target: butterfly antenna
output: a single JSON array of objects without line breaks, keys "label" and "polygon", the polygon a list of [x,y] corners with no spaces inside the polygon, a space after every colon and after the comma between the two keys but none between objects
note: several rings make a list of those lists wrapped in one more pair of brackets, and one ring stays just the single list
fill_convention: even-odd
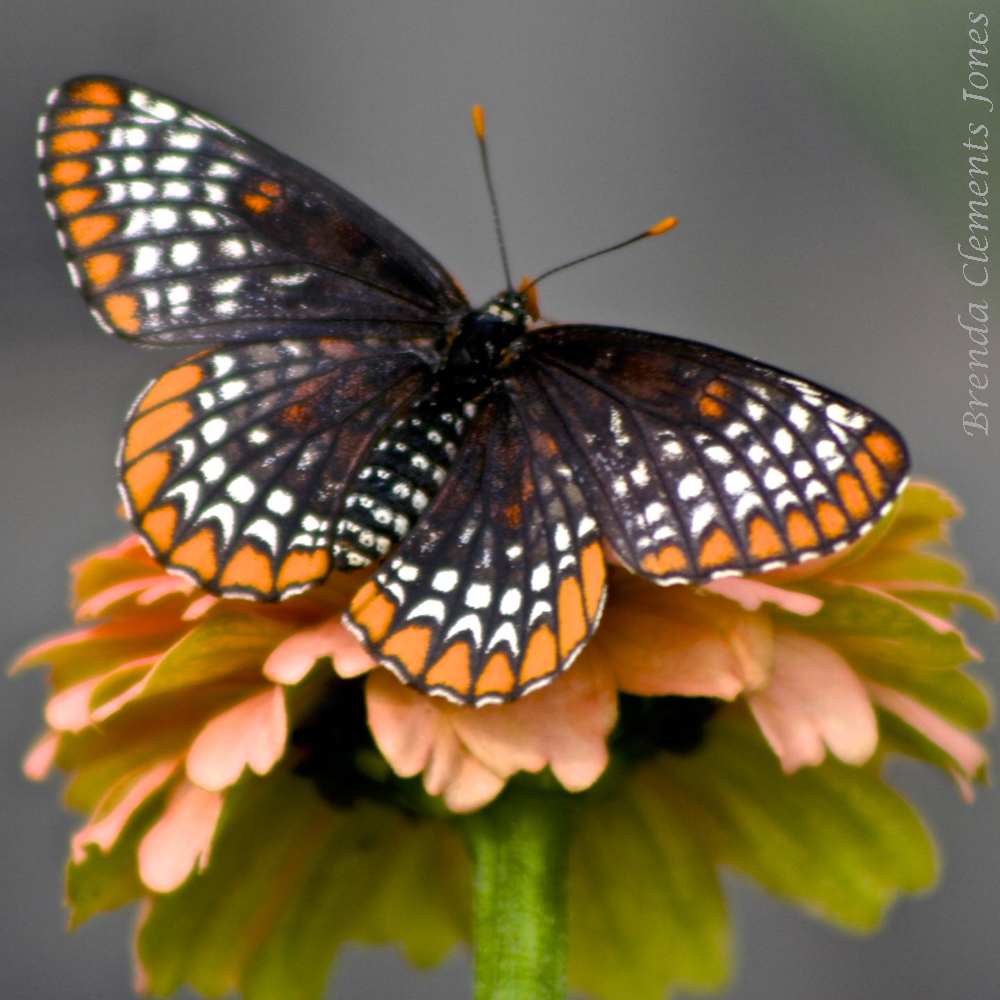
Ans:
[{"label": "butterfly antenna", "polygon": [[499,247],[508,292],[513,292],[513,284],[500,219],[497,199],[492,179],[487,150],[484,112],[481,105],[475,104],[472,110],[473,123],[479,146],[483,171],[485,176],[492,213],[495,231]]},{"label": "butterfly antenna", "polygon": [[630,245],[652,236],[656,236],[669,231],[677,225],[678,221],[677,217],[669,216],[648,229],[626,240],[582,256],[544,272],[533,280],[521,290],[523,294],[532,289],[542,280],[576,265]]}]

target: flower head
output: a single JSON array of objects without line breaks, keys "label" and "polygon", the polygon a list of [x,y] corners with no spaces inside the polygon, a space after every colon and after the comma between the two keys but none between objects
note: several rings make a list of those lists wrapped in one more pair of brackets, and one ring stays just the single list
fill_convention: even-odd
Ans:
[{"label": "flower head", "polygon": [[[27,758],[28,775],[41,779],[54,764],[70,773],[67,802],[90,816],[72,840],[69,891],[76,918],[146,896],[140,951],[146,984],[162,992],[189,978],[209,993],[266,981],[297,961],[288,921],[334,920],[325,892],[339,899],[340,925],[322,930],[326,944],[304,962],[301,997],[315,996],[339,939],[403,940],[414,958],[433,961],[469,931],[462,887],[469,870],[448,816],[481,808],[521,772],[540,774],[582,796],[571,867],[575,915],[570,970],[579,984],[608,996],[656,996],[668,982],[718,985],[726,962],[716,865],[735,863],[775,889],[852,926],[872,925],[893,895],[928,883],[934,863],[921,826],[877,775],[885,752],[901,751],[950,770],[966,796],[983,772],[985,753],[968,731],[986,723],[986,697],[960,667],[976,656],[949,618],[957,603],[991,614],[989,602],[963,589],[960,569],[925,547],[945,540],[944,523],[958,508],[933,486],[910,486],[894,515],[849,550],[758,578],[723,579],[704,587],[659,588],[614,567],[602,626],[572,668],[548,687],[508,705],[466,708],[406,687],[368,656],[339,620],[358,584],[344,574],[278,605],[215,598],[159,568],[134,537],[87,558],[74,571],[75,630],[27,650],[17,665],[49,664],[53,693],[46,708],[47,730]],[[624,907],[692,937],[692,948],[618,968],[604,921],[629,921],[620,896],[624,886],[647,900]],[[176,957],[185,932],[194,940],[226,942],[225,958]],[[823,879],[824,867],[847,864],[838,851],[869,844],[850,859],[858,884]],[[239,917],[256,905],[262,914],[252,933],[235,930]],[[883,820],[910,845],[904,850],[877,832]],[[649,869],[665,863],[676,882],[649,880]],[[768,836],[784,844],[786,857],[761,847]]]}]

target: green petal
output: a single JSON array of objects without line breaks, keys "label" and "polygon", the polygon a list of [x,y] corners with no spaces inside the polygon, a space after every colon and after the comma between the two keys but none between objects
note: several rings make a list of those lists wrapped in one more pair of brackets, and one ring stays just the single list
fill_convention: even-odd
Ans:
[{"label": "green petal", "polygon": [[293,625],[277,623],[247,614],[235,614],[213,619],[199,625],[171,647],[153,669],[141,697],[146,697],[230,677],[242,670],[259,669],[267,655],[293,630]]},{"label": "green petal", "polygon": [[238,989],[247,1000],[313,1000],[320,997],[336,952],[346,940],[399,940],[415,959],[428,962],[442,957],[467,928],[468,871],[460,841],[449,828],[435,821],[416,821],[392,809],[362,803],[346,811],[335,810],[319,798],[310,782],[282,772],[266,779],[246,781],[229,797],[208,869],[170,895],[157,897],[139,933],[138,950],[154,993],[170,993],[186,982],[210,997]]},{"label": "green petal", "polygon": [[139,879],[137,860],[137,852],[140,840],[162,810],[166,791],[161,789],[149,797],[133,814],[109,852],[103,854],[96,845],[87,845],[85,859],[79,863],[69,862],[66,883],[67,901],[71,911],[70,928],[74,929],[95,914],[121,907],[143,896],[148,892]]},{"label": "green petal", "polygon": [[824,764],[785,776],[772,752],[753,727],[731,712],[711,726],[704,750],[688,757],[666,756],[657,759],[661,779],[679,787],[692,804],[685,817],[711,846],[720,862],[734,866],[770,890],[848,928],[867,931],[877,926],[889,904],[901,893],[928,889],[936,875],[935,851],[923,824],[908,804],[880,780],[872,768],[855,768],[828,757]]},{"label": "green petal", "polygon": [[667,987],[676,984],[703,990],[720,988],[728,978],[730,945],[724,905],[712,855],[705,845],[704,826],[691,812],[686,798],[661,780],[651,768],[637,772],[612,794],[584,796],[571,856],[570,889],[570,984],[607,1000],[659,1000]]},{"label": "green petal", "polygon": [[794,617],[786,614],[776,615],[792,631],[821,637],[840,651],[852,662],[855,656],[864,656],[870,661],[927,668],[948,668],[962,665],[975,657],[958,630],[949,625],[946,630],[940,631],[900,600],[867,588],[818,582],[809,589],[825,602],[820,611],[809,617]]},{"label": "green petal", "polygon": [[859,674],[907,694],[950,721],[960,726],[971,729],[983,728],[990,722],[991,706],[989,697],[984,688],[967,674],[957,670],[915,668],[909,664],[900,665],[870,660],[863,656],[853,656],[850,664]]},{"label": "green petal", "polygon": [[938,768],[953,776],[963,775],[970,780],[984,784],[987,780],[986,767],[981,768],[976,774],[966,774],[964,768],[938,744],[934,742],[893,714],[882,709],[877,709],[880,735],[879,752],[883,756],[889,753],[897,753],[922,761]]}]

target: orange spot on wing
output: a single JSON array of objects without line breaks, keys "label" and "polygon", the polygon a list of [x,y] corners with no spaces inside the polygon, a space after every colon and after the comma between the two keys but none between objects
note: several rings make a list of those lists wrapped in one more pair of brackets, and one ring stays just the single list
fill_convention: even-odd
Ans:
[{"label": "orange spot on wing", "polygon": [[294,551],[287,556],[280,567],[276,586],[277,590],[282,591],[290,587],[321,581],[328,575],[330,566],[329,554],[326,550],[318,549],[310,552]]},{"label": "orange spot on wing", "polygon": [[147,537],[153,544],[159,553],[167,552],[172,546],[176,529],[178,516],[176,509],[172,506],[164,506],[148,513],[141,521],[141,527]]},{"label": "orange spot on wing", "polygon": [[705,395],[701,397],[698,406],[700,414],[705,417],[717,419],[722,417],[725,411],[722,405],[716,400],[710,396]]},{"label": "orange spot on wing", "polygon": [[123,103],[123,90],[117,85],[103,80],[89,80],[76,83],[68,92],[69,98],[76,102],[107,106],[117,106]]},{"label": "orange spot on wing", "polygon": [[643,557],[640,563],[641,568],[652,575],[664,575],[674,572],[678,572],[687,569],[688,563],[687,556],[679,546],[670,544],[653,553],[649,553]]},{"label": "orange spot on wing", "polygon": [[431,629],[425,626],[410,625],[394,633],[383,645],[382,651],[385,655],[394,657],[402,666],[408,677],[418,678],[423,672],[428,650],[433,634]]},{"label": "orange spot on wing", "polygon": [[138,412],[142,413],[161,403],[174,398],[188,391],[201,382],[203,375],[201,367],[195,364],[185,364],[168,372],[155,382],[149,389],[139,405]]},{"label": "orange spot on wing", "polygon": [[60,193],[57,197],[56,201],[62,213],[67,215],[79,213],[90,206],[100,196],[100,190],[96,188],[77,188]]},{"label": "orange spot on wing", "polygon": [[70,235],[77,246],[81,248],[86,248],[106,237],[117,228],[118,221],[114,215],[93,215],[72,220],[69,224]]},{"label": "orange spot on wing", "polygon": [[560,586],[558,600],[559,651],[561,657],[566,657],[587,634],[588,626],[584,612],[583,599],[579,583],[575,577],[567,577]]},{"label": "orange spot on wing", "polygon": [[273,203],[270,199],[260,194],[248,193],[243,196],[242,200],[246,207],[255,213],[260,214],[268,210]]},{"label": "orange spot on wing", "polygon": [[170,564],[193,570],[202,582],[209,582],[215,577],[217,570],[217,553],[215,536],[211,528],[206,527],[176,549],[170,557]]},{"label": "orange spot on wing", "polygon": [[122,255],[115,253],[102,253],[90,257],[84,261],[84,267],[89,278],[95,288],[100,289],[110,284],[117,276],[120,270],[122,262]]},{"label": "orange spot on wing", "polygon": [[897,441],[884,432],[880,431],[873,431],[865,436],[864,443],[868,449],[883,466],[892,470],[900,469],[904,462],[903,452]]},{"label": "orange spot on wing", "polygon": [[557,670],[556,639],[551,629],[546,623],[538,627],[530,638],[521,667],[519,680],[522,685],[551,674]]},{"label": "orange spot on wing", "polygon": [[90,130],[74,130],[57,134],[51,138],[50,149],[52,153],[57,155],[76,154],[88,151],[96,147],[100,142],[100,134]]},{"label": "orange spot on wing", "polygon": [[793,510],[786,519],[786,530],[794,550],[810,549],[816,547],[820,541],[814,526],[807,516],[801,510]]},{"label": "orange spot on wing", "polygon": [[271,181],[262,181],[258,186],[258,188],[262,193],[271,197],[276,198],[280,196],[282,192],[282,188],[277,182]]},{"label": "orange spot on wing", "polygon": [[755,559],[763,560],[785,553],[785,545],[773,526],[765,517],[758,516],[751,522],[749,532],[749,545],[751,554]]},{"label": "orange spot on wing", "polygon": [[65,160],[55,165],[49,175],[51,180],[55,183],[66,185],[77,183],[89,175],[91,168],[87,162],[78,160]]},{"label": "orange spot on wing", "polygon": [[429,669],[424,679],[427,686],[444,685],[465,696],[469,693],[472,686],[470,667],[470,649],[466,642],[458,642],[450,647]]},{"label": "orange spot on wing", "polygon": [[134,295],[123,293],[107,295],[103,301],[106,312],[111,323],[121,331],[127,334],[133,335],[137,333],[141,327],[141,321],[137,315],[139,306],[138,300]]},{"label": "orange spot on wing", "polygon": [[169,473],[171,464],[169,451],[157,451],[142,458],[126,470],[123,477],[135,510],[140,513],[147,508]]},{"label": "orange spot on wing", "polygon": [[865,452],[858,452],[854,457],[854,463],[862,477],[867,488],[872,497],[877,500],[882,498],[886,494],[887,485],[874,460]]},{"label": "orange spot on wing", "polygon": [[721,528],[717,527],[702,546],[699,558],[699,563],[702,568],[713,568],[733,561],[738,558],[739,554],[729,534]]},{"label": "orange spot on wing", "polygon": [[871,512],[871,506],[858,478],[851,473],[843,472],[837,477],[837,492],[844,506],[855,520],[862,520]]},{"label": "orange spot on wing", "polygon": [[705,388],[706,392],[723,399],[729,399],[732,395],[732,390],[731,386],[721,380],[715,379],[710,382]]},{"label": "orange spot on wing", "polygon": [[169,438],[186,425],[195,417],[188,403],[178,401],[166,405],[141,417],[132,423],[127,432],[124,459],[130,461]]},{"label": "orange spot on wing", "polygon": [[588,620],[592,623],[596,618],[605,586],[605,563],[600,543],[596,541],[589,544],[581,553],[581,573],[583,588],[583,596]]},{"label": "orange spot on wing", "polygon": [[221,587],[242,587],[252,589],[262,594],[269,594],[273,589],[274,578],[271,563],[267,556],[257,550],[250,544],[244,544],[227,563],[219,582]]},{"label": "orange spot on wing", "polygon": [[57,123],[64,126],[85,126],[103,124],[113,121],[114,114],[106,108],[82,108],[64,110],[57,115]]},{"label": "orange spot on wing", "polygon": [[837,538],[847,530],[847,520],[842,511],[829,502],[818,504],[817,514],[822,532],[829,538]]},{"label": "orange spot on wing", "polygon": [[386,596],[374,581],[368,581],[356,594],[349,611],[350,616],[355,623],[365,629],[371,642],[378,643],[388,632],[396,613],[396,607]]},{"label": "orange spot on wing", "polygon": [[491,694],[508,695],[513,689],[516,682],[509,658],[506,653],[498,652],[491,657],[476,683],[475,690],[476,697]]}]

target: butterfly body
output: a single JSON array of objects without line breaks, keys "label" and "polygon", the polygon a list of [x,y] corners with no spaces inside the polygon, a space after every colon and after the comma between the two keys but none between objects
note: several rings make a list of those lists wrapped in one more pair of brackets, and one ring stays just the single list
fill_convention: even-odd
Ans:
[{"label": "butterfly body", "polygon": [[74,280],[104,329],[140,344],[187,344],[201,350],[148,385],[129,413],[117,463],[128,515],[156,558],[216,594],[276,600],[320,584],[332,571],[373,568],[344,619],[372,655],[409,684],[468,706],[510,701],[548,683],[569,667],[594,633],[607,593],[607,558],[658,584],[699,584],[720,576],[763,572],[843,549],[871,528],[894,502],[909,468],[899,433],[878,415],[824,387],[739,355],[675,337],[620,328],[530,325],[524,296],[511,291],[474,310],[445,269],[386,219],[333,183],[270,147],[180,102],[110,77],[82,77],[54,91],[40,127],[41,181]]}]

